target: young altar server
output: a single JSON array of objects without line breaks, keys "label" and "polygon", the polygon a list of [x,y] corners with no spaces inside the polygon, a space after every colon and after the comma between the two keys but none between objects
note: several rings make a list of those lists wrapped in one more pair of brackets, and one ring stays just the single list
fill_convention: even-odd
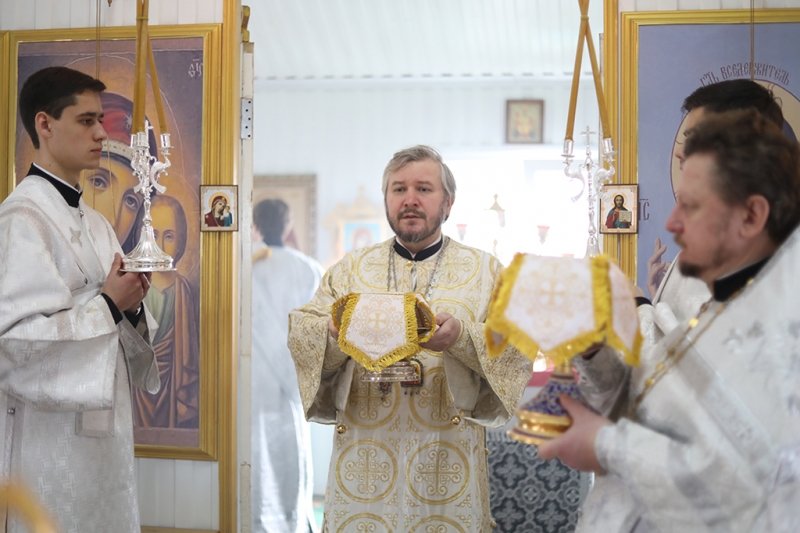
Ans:
[{"label": "young altar server", "polygon": [[[150,341],[152,322],[141,302],[149,289],[149,275],[123,272],[121,248],[108,221],[81,200],[81,170],[99,167],[105,134],[100,96],[106,85],[86,74],[64,67],[48,67],[33,74],[24,82],[19,99],[20,116],[35,148],[35,158],[28,174],[0,206],[0,431],[4,432],[0,449],[1,477],[19,478],[33,489],[64,533],[110,532],[139,533],[140,527],[134,472],[130,382],[153,393],[159,389],[158,371]],[[23,531],[19,518],[12,514],[7,517],[7,532]]]}]

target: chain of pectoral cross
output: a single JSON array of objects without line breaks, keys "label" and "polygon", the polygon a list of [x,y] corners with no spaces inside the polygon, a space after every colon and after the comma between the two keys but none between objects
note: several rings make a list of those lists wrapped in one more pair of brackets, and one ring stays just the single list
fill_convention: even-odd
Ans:
[{"label": "chain of pectoral cross", "polygon": [[[423,294],[426,302],[429,302],[434,287],[438,279],[440,265],[446,249],[450,241],[450,237],[444,237],[444,241],[441,248],[438,253],[434,267],[430,275],[428,284]],[[398,287],[395,263],[395,257],[396,253],[393,246],[389,246],[389,252],[387,274],[387,292],[392,291],[392,285],[395,292],[399,292]],[[411,290],[414,291],[417,287],[412,287]],[[416,268],[416,262],[413,267]]]}]

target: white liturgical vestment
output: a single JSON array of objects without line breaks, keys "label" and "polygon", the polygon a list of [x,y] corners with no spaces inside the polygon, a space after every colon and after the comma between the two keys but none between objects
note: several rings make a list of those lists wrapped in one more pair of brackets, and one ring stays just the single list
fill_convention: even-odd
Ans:
[{"label": "white liturgical vestment", "polygon": [[[503,426],[515,410],[531,374],[531,363],[512,347],[490,361],[485,345],[484,322],[501,265],[493,256],[451,241],[431,256],[419,261],[404,259],[393,249],[394,239],[349,254],[326,273],[312,302],[290,314],[289,344],[296,367],[305,414],[310,420],[337,425],[326,493],[324,531],[334,533],[365,531],[472,533],[491,531],[485,426]],[[436,315],[446,311],[461,321],[463,330],[455,345],[442,354],[423,350],[416,356],[423,365],[423,383],[418,389],[394,383],[382,390],[380,384],[360,381],[365,369],[343,354],[327,330],[333,302],[350,293],[413,292],[425,294],[438,261],[440,265],[428,301]],[[387,287],[392,264],[397,286]]]},{"label": "white liturgical vestment", "polygon": [[[603,427],[597,434],[594,451],[607,474],[599,476],[584,506],[578,532],[800,532],[800,308],[796,302],[800,289],[800,234],[797,230],[742,291],[725,302],[712,302],[691,331],[687,321],[665,336],[654,349],[643,354],[641,366],[631,370],[605,349],[590,360],[573,359],[581,375],[581,393],[600,410],[629,416]],[[684,356],[644,395],[638,407],[635,401],[670,349]]]},{"label": "white liturgical vestment", "polygon": [[652,306],[644,305],[640,306],[639,311],[642,334],[646,340],[645,347],[656,343],[681,323],[696,315],[701,305],[711,297],[710,293],[705,283],[698,279],[684,276],[677,267],[679,255],[672,262],[666,273],[652,302]]},{"label": "white liturgical vestment", "polygon": [[[149,339],[149,313],[140,319],[136,330],[125,317],[118,325],[100,293],[116,252],[122,253],[110,224],[81,200],[78,207],[70,207],[57,189],[44,178],[34,175],[26,177],[0,206],[0,396],[0,429],[4,432],[0,450],[1,476],[19,478],[36,493],[48,511],[56,518],[62,533],[139,533],[139,514],[135,487],[130,382],[155,393],[159,387],[158,373]],[[8,532],[27,531],[13,513],[8,520]]]},{"label": "white liturgical vestment", "polygon": [[318,286],[322,275],[322,268],[316,261],[293,249],[282,246],[272,246],[255,252],[252,273],[252,485],[253,532],[258,533],[307,533],[313,520],[313,485],[311,471],[311,445],[309,424],[305,419],[297,383],[297,376],[287,344],[289,311],[310,302]]}]

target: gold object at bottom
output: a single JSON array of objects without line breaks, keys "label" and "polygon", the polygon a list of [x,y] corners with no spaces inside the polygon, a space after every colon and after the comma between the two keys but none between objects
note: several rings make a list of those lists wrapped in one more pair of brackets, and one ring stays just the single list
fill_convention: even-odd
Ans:
[{"label": "gold object at bottom", "polygon": [[563,434],[571,425],[573,420],[568,416],[556,416],[527,411],[523,409],[518,409],[517,414],[519,421],[516,426],[508,431],[508,436],[516,440],[524,443],[538,446]]},{"label": "gold object at bottom", "polygon": [[30,528],[25,530],[34,533],[57,533],[57,529],[55,523],[44,508],[35,494],[25,486],[18,482],[13,482],[0,485],[0,506],[7,508],[13,512],[17,512]]},{"label": "gold object at bottom", "polygon": [[577,386],[571,365],[569,361],[556,365],[548,381],[535,397],[517,410],[518,424],[508,431],[508,436],[513,439],[524,443],[538,446],[563,434],[572,425],[572,420],[560,404],[558,400],[559,395],[566,393],[573,397],[579,397]]}]

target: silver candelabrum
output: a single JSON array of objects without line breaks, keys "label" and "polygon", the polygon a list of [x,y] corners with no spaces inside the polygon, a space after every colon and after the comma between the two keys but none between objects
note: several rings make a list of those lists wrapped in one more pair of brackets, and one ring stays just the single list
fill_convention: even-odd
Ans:
[{"label": "silver candelabrum", "polygon": [[564,141],[564,151],[562,155],[565,159],[565,175],[572,180],[577,178],[582,184],[581,190],[571,198],[574,203],[580,198],[586,189],[587,192],[589,224],[586,257],[592,257],[600,254],[598,242],[598,230],[595,221],[595,197],[603,186],[611,183],[616,171],[613,164],[616,153],[613,148],[613,141],[610,137],[603,139],[601,157],[608,168],[604,168],[592,160],[591,136],[596,134],[587,126],[585,131],[580,133],[586,137],[586,156],[584,162],[573,167],[573,152],[574,144],[572,140],[568,139]]},{"label": "silver candelabrum", "polygon": [[171,165],[168,156],[172,147],[170,143],[170,133],[164,133],[160,135],[160,152],[165,162],[160,161],[150,154],[149,137],[149,131],[154,129],[146,119],[144,131],[133,133],[131,137],[131,147],[133,151],[131,165],[135,177],[139,180],[139,184],[134,187],[134,192],[142,193],[144,200],[143,225],[137,245],[124,259],[124,270],[130,272],[140,272],[173,271],[173,258],[160,249],[155,238],[150,211],[151,201],[151,189],[155,189],[159,193],[164,193],[166,188],[158,183],[161,177]]}]

